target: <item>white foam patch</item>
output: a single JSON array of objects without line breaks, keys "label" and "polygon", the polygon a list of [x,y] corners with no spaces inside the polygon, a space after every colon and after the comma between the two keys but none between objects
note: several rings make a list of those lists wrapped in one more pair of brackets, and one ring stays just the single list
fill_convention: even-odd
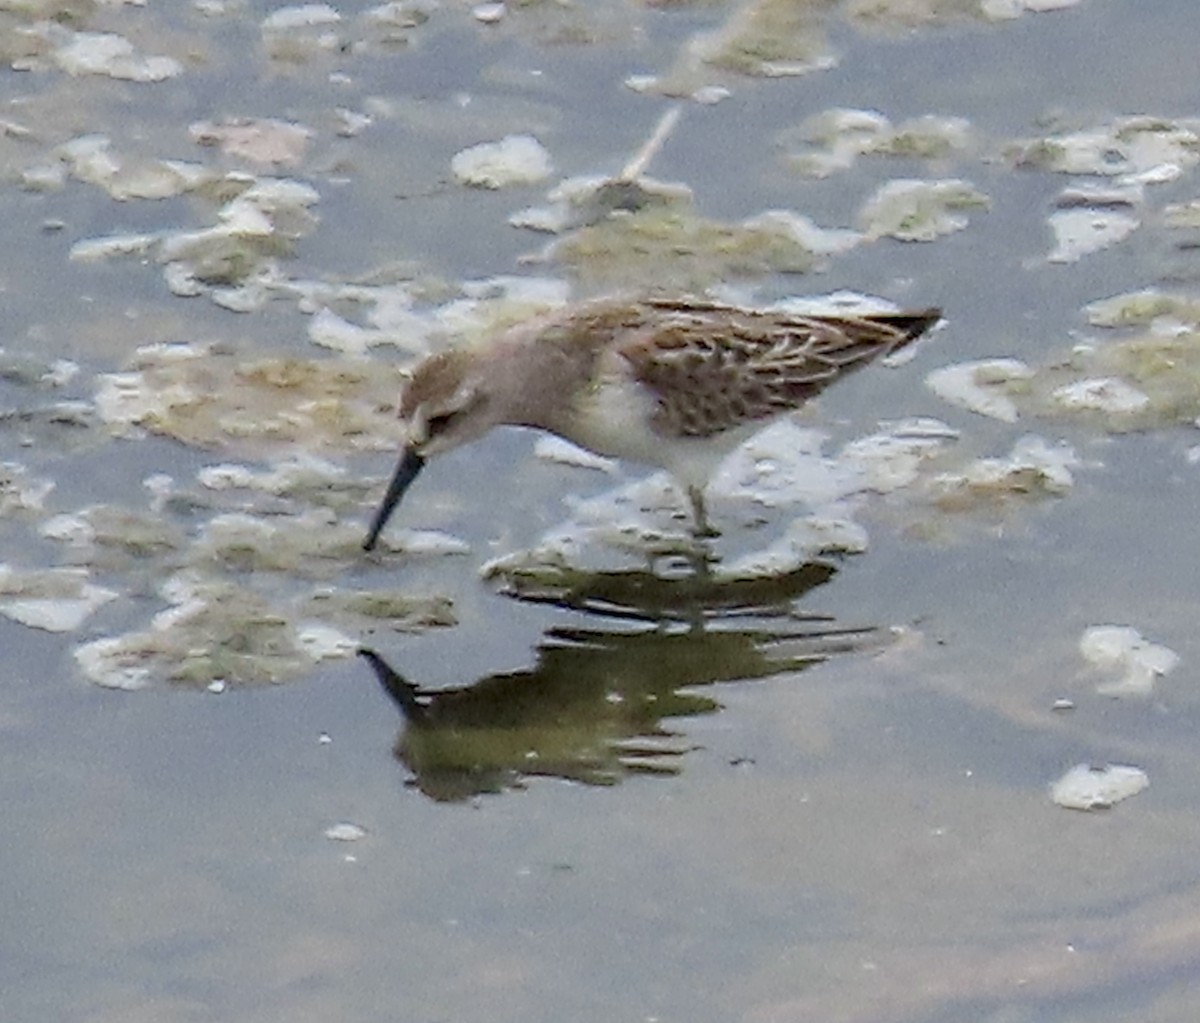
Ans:
[{"label": "white foam patch", "polygon": [[1129,626],[1105,625],[1088,628],[1079,641],[1080,654],[1093,666],[1107,673],[1117,675],[1115,679],[1098,687],[1098,692],[1115,697],[1133,696],[1142,697],[1152,694],[1158,679],[1172,672],[1179,665],[1180,657],[1167,647],[1149,642],[1137,629]]},{"label": "white foam patch", "polygon": [[1084,763],[1072,768],[1051,787],[1051,798],[1054,803],[1065,808],[1088,811],[1107,808],[1144,790],[1149,786],[1149,779],[1145,772],[1137,767],[1122,765],[1109,765],[1097,767]]}]

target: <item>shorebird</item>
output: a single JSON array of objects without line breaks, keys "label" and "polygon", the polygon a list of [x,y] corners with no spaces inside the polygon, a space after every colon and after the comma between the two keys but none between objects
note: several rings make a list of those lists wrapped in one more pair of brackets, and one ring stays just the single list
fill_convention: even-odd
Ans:
[{"label": "shorebird", "polygon": [[809,315],[751,309],[688,298],[590,300],[512,327],[485,343],[434,354],[417,365],[401,392],[399,414],[407,430],[403,453],[363,545],[370,551],[402,497],[430,457],[472,441],[499,425],[535,426],[597,453],[665,468],[688,494],[698,535],[710,534],[704,508],[704,489],[713,470],[735,447],[776,418],[799,407],[841,377],[916,340],[942,317],[939,309],[892,313]]}]

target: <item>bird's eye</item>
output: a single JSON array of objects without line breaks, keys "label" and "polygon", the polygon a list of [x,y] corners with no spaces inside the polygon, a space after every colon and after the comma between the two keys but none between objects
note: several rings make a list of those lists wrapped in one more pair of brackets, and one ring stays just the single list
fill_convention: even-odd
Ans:
[{"label": "bird's eye", "polygon": [[428,417],[426,425],[429,436],[432,437],[444,432],[451,425],[456,413],[450,412]]}]

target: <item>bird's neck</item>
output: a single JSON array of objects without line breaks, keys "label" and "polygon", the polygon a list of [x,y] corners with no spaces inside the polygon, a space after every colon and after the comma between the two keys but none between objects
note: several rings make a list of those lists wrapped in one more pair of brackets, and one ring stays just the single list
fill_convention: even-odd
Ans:
[{"label": "bird's neck", "polygon": [[494,398],[503,397],[494,410],[497,422],[506,425],[534,427],[559,433],[561,416],[574,402],[564,402],[564,396],[574,398],[587,390],[593,380],[599,348],[585,339],[565,334],[499,341],[492,350],[487,367],[488,388]]}]

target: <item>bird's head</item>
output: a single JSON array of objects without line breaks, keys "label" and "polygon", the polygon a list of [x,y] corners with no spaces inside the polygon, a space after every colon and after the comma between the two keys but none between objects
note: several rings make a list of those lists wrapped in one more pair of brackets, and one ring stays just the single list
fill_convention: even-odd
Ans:
[{"label": "bird's head", "polygon": [[398,465],[363,545],[366,550],[373,549],[380,533],[407,490],[420,472],[428,458],[459,446],[485,434],[495,423],[488,413],[489,401],[486,384],[486,374],[471,350],[450,350],[427,358],[416,367],[402,389],[398,414],[405,428],[404,448]]},{"label": "bird's head", "polygon": [[486,376],[475,353],[468,349],[455,349],[429,357],[418,365],[404,385],[400,399],[399,416],[405,427],[405,447],[427,458],[479,438],[496,424],[488,414],[489,400]]}]

